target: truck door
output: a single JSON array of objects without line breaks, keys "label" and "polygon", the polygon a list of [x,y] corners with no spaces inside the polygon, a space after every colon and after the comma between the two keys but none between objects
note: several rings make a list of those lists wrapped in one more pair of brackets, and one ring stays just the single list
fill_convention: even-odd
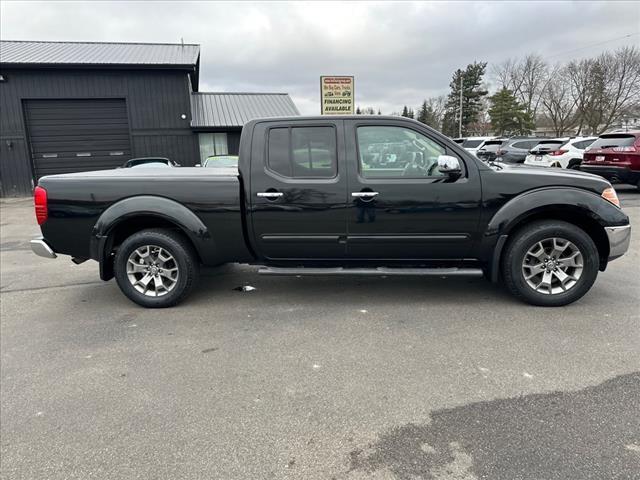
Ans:
[{"label": "truck door", "polygon": [[[347,142],[347,162],[349,178],[349,193],[347,255],[349,259],[388,259],[426,263],[430,260],[461,260],[469,254],[477,230],[481,204],[481,187],[477,166],[461,158],[428,130],[404,120],[345,120],[345,134]],[[463,170],[459,178],[452,178],[438,171],[437,157],[444,154],[458,157]]]},{"label": "truck door", "polygon": [[251,158],[250,199],[251,233],[258,256],[272,260],[318,259],[323,260],[344,259],[346,251],[346,231],[347,179],[344,162],[344,137],[342,120],[321,119],[308,121],[260,122],[255,125],[252,141]]}]

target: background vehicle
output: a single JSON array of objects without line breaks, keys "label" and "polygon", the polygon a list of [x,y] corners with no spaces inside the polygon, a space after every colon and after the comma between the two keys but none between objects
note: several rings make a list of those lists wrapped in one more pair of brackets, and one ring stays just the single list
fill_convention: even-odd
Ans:
[{"label": "background vehicle", "polygon": [[139,158],[133,158],[126,161],[120,168],[132,168],[139,167],[145,165],[151,164],[156,167],[160,164],[170,167],[176,167],[180,165],[174,162],[167,158],[163,157],[141,157]]},{"label": "background vehicle", "polygon": [[58,253],[72,256],[77,263],[90,258],[99,261],[101,279],[115,278],[120,288],[130,299],[146,307],[167,307],[182,301],[197,282],[199,266],[236,262],[262,265],[259,273],[275,275],[484,275],[496,282],[501,278],[515,296],[535,305],[558,306],[574,301],[586,293],[609,261],[622,255],[628,247],[630,236],[629,218],[620,210],[615,192],[605,179],[579,172],[520,167],[488,166],[441,134],[414,120],[395,117],[336,116],[276,118],[249,121],[242,130],[238,169],[123,169],[42,177],[35,191],[36,215],[44,237],[31,241],[35,253],[52,258]]},{"label": "background vehicle", "polygon": [[492,139],[496,137],[466,137],[461,144],[461,146],[474,155],[476,155],[479,149],[484,145],[485,141]]},{"label": "background vehicle", "polygon": [[547,140],[543,140],[529,152],[524,163],[528,165],[550,167],[578,169],[583,157],[584,151],[588,146],[596,140],[596,137],[577,137],[573,138],[560,138]]},{"label": "background vehicle", "polygon": [[487,140],[480,146],[476,152],[476,156],[480,159],[487,162],[491,162],[495,161],[497,156],[496,153],[505,140],[506,139],[493,139],[491,140]]},{"label": "background vehicle", "polygon": [[540,141],[545,140],[544,138],[532,138],[513,137],[504,141],[496,152],[496,161],[508,163],[523,163],[527,155]]},{"label": "background vehicle", "polygon": [[237,168],[238,164],[238,156],[228,155],[214,155],[206,158],[204,162],[201,165],[199,164],[195,166],[197,167],[201,166],[207,168]]},{"label": "background vehicle", "polygon": [[616,133],[604,134],[594,141],[584,155],[584,160],[579,170],[599,175],[615,183],[623,183],[635,185],[640,189],[640,130],[623,133]]}]

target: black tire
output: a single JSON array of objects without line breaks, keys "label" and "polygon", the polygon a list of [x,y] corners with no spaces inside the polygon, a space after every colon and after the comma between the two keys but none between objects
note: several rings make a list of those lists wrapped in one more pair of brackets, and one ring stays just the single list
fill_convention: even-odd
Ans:
[{"label": "black tire", "polygon": [[[596,245],[588,234],[577,226],[563,221],[549,220],[545,221],[537,221],[525,226],[514,234],[507,246],[502,261],[502,273],[504,282],[511,293],[520,300],[533,305],[544,306],[561,306],[569,304],[577,300],[587,293],[593,284],[597,276],[599,268],[599,255]],[[527,283],[523,270],[523,264],[527,252],[537,244],[550,238],[558,238],[570,241],[579,251],[582,257],[583,266],[581,274],[576,282],[565,291],[558,293],[541,293]]]},{"label": "black tire", "polygon": [[[132,301],[144,307],[151,308],[164,308],[176,305],[187,297],[198,281],[199,273],[199,263],[196,254],[187,238],[180,233],[165,229],[148,229],[136,233],[127,238],[119,247],[114,260],[114,272],[117,283],[122,292]],[[171,290],[159,296],[149,296],[137,290],[129,279],[129,275],[127,271],[127,264],[130,256],[138,249],[147,246],[159,247],[173,257],[171,265],[177,267],[177,278],[173,284]]]},{"label": "black tire", "polygon": [[577,159],[571,159],[567,167],[569,169],[576,170],[580,170],[581,160]]}]

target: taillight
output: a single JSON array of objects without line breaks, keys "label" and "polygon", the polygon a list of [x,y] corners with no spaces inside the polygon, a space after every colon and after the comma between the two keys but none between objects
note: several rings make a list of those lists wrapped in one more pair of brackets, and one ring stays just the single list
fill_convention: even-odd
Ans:
[{"label": "taillight", "polygon": [[612,150],[616,152],[636,152],[636,148],[633,146],[622,146],[620,147],[614,147]]},{"label": "taillight", "polygon": [[549,153],[550,156],[559,156],[563,155],[563,154],[568,152],[568,150],[564,150],[560,149]]},{"label": "taillight", "polygon": [[608,201],[618,207],[620,207],[620,203],[616,192],[614,188],[610,187],[608,188],[607,188],[602,192],[601,196]]},{"label": "taillight", "polygon": [[47,220],[48,216],[47,193],[45,189],[37,185],[34,190],[34,196],[35,212],[37,221],[40,226]]}]

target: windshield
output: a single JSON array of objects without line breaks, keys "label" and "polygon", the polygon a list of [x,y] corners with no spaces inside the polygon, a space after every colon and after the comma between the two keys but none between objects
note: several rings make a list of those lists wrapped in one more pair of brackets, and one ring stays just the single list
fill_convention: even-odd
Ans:
[{"label": "windshield", "polygon": [[206,158],[202,167],[211,168],[237,167],[238,163],[238,156],[213,156]]},{"label": "windshield", "polygon": [[601,149],[619,147],[629,146],[633,146],[636,138],[632,135],[619,134],[617,135],[604,135],[599,138],[591,144],[590,149]]}]

